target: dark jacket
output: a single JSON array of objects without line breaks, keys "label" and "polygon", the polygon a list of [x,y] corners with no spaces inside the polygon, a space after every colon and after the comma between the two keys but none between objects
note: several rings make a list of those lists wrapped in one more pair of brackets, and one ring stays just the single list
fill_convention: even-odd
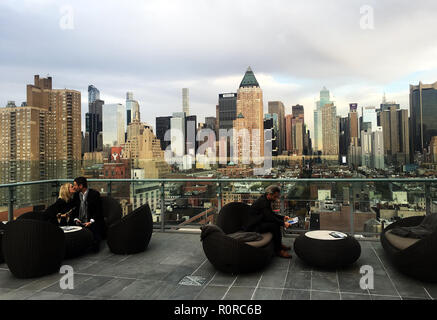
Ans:
[{"label": "dark jacket", "polygon": [[[58,213],[62,213],[63,214],[67,212],[73,208],[73,201],[66,202],[66,201],[61,198],[58,198],[57,201],[46,209],[43,214],[44,215],[46,220],[56,225],[60,225],[56,217]],[[61,221],[61,225],[66,224],[66,222],[65,221]],[[69,224],[71,224],[72,219],[71,219]]]},{"label": "dark jacket", "polygon": [[266,194],[264,194],[253,203],[250,208],[248,216],[246,220],[243,225],[243,229],[248,232],[253,231],[257,232],[259,226],[264,223],[274,223],[278,225],[278,227],[284,226],[284,217],[280,215],[274,213],[272,209],[272,201],[269,201]]},{"label": "dark jacket", "polygon": [[[95,231],[99,233],[103,233],[104,227],[104,220],[102,210],[102,206],[101,197],[99,192],[93,189],[88,189],[88,194],[86,199],[87,205],[87,212],[85,221],[80,221],[83,223],[88,222],[92,219],[96,220],[91,227],[93,232]],[[73,210],[73,214],[71,219],[79,218],[79,213],[81,201],[80,200],[79,192],[76,192],[73,197],[72,203],[74,204],[75,209]]]}]

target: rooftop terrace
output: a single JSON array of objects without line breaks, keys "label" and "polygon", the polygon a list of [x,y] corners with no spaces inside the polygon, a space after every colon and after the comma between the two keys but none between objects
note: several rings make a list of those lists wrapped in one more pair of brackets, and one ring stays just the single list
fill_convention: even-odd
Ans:
[{"label": "rooftop terrace", "polygon": [[[431,299],[437,298],[437,284],[429,284],[414,280],[397,272],[387,260],[380,243],[376,241],[360,241],[362,253],[358,261],[352,266],[344,270],[330,271],[316,269],[304,264],[292,250],[293,259],[289,260],[275,257],[265,269],[253,274],[230,275],[217,272],[204,255],[199,234],[168,232],[154,232],[147,251],[134,255],[113,255],[103,242],[100,252],[65,261],[64,264],[72,266],[74,270],[74,290],[64,290],[60,288],[60,280],[63,274],[55,274],[35,279],[17,279],[10,273],[6,264],[0,264],[0,299],[27,299],[72,300],[77,299],[156,300],[311,300],[388,300]],[[360,289],[360,268],[364,265],[372,266],[374,271],[374,290]],[[203,277],[203,284],[200,280],[198,285],[184,285],[179,283],[183,278],[190,275]],[[289,236],[283,239],[286,244],[293,246],[294,238]]]}]

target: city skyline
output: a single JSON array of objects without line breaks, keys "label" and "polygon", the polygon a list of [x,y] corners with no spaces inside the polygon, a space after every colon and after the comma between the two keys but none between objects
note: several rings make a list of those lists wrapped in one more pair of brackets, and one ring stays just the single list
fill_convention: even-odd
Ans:
[{"label": "city skyline", "polygon": [[[235,92],[242,73],[250,65],[256,74],[264,93],[264,113],[269,101],[283,101],[288,115],[292,105],[302,104],[309,115],[313,111],[318,92],[324,85],[331,91],[340,115],[347,115],[349,102],[358,102],[360,106],[379,105],[385,92],[388,100],[398,102],[403,110],[409,107],[409,84],[433,83],[437,77],[437,65],[434,60],[435,46],[425,39],[433,39],[435,22],[433,12],[437,5],[430,0],[423,7],[411,7],[407,1],[369,2],[374,14],[374,30],[363,30],[360,25],[362,3],[352,1],[329,4],[319,1],[310,1],[304,5],[277,0],[274,5],[255,1],[248,11],[241,3],[211,2],[206,6],[194,0],[188,5],[151,2],[145,4],[138,2],[129,7],[118,1],[112,1],[110,6],[103,8],[98,4],[86,4],[80,1],[71,4],[74,20],[74,28],[65,30],[59,27],[60,21],[68,11],[69,2],[45,0],[19,3],[4,1],[0,6],[0,18],[6,25],[16,20],[22,21],[16,29],[6,33],[0,31],[0,41],[5,44],[0,65],[0,105],[5,106],[8,100],[14,100],[19,105],[26,98],[21,86],[33,74],[50,75],[56,80],[56,87],[77,89],[85,98],[88,85],[92,84],[101,90],[101,99],[109,104],[122,103],[126,92],[132,91],[139,102],[144,121],[153,125],[156,117],[181,110],[180,89],[190,88],[190,112],[202,119],[215,114],[218,92]],[[27,33],[36,31],[52,39],[45,48],[37,39],[30,39],[29,45],[35,49],[32,59],[20,49]],[[240,25],[253,22],[254,35],[246,35]],[[337,16],[328,24],[322,23],[321,14]],[[119,43],[134,43],[135,50],[125,50],[126,46]],[[82,119],[87,109],[86,98],[82,100]],[[313,120],[309,117],[305,120],[313,133]],[[158,28],[162,34],[158,38],[150,32]],[[224,27],[217,19],[218,15],[228,22]],[[141,38],[134,35],[137,29],[144,33]],[[256,43],[262,43],[263,50],[256,50]],[[405,23],[406,18],[413,15],[417,18]],[[102,11],[101,18],[93,13]],[[206,30],[197,31],[199,24]],[[182,18],[191,23],[181,24]],[[44,53],[44,48],[49,49],[51,53]],[[120,19],[107,19],[114,15]],[[138,26],[134,29],[130,19]],[[243,33],[247,39],[241,42]],[[204,33],[210,34],[205,41]],[[107,29],[119,31],[108,33]]]}]

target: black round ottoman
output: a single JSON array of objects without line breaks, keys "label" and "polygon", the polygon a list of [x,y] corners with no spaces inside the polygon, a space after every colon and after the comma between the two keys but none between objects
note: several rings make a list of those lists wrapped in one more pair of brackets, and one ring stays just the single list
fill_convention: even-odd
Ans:
[{"label": "black round ottoman", "polygon": [[340,268],[354,263],[361,256],[361,247],[358,241],[353,237],[340,233],[345,238],[336,238],[330,235],[333,231],[321,230],[311,231],[301,235],[294,241],[294,249],[298,257],[310,265],[317,267],[331,269]]},{"label": "black round ottoman", "polygon": [[65,236],[66,249],[65,254],[65,258],[68,259],[77,257],[87,252],[93,244],[93,233],[89,229],[76,226],[71,226],[67,227],[60,227],[63,229]]}]

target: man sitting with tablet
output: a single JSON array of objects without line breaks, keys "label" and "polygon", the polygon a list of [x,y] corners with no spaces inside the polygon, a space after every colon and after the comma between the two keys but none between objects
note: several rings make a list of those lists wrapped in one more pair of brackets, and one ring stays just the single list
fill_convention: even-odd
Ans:
[{"label": "man sitting with tablet", "polygon": [[292,248],[282,244],[282,240],[281,227],[288,228],[291,224],[287,221],[291,218],[287,216],[282,216],[273,212],[272,205],[280,196],[281,189],[275,185],[270,185],[265,191],[265,193],[252,204],[248,220],[244,222],[244,231],[249,232],[253,232],[264,233],[268,232],[272,233],[275,250],[278,256],[289,259],[293,257],[286,251]]}]

